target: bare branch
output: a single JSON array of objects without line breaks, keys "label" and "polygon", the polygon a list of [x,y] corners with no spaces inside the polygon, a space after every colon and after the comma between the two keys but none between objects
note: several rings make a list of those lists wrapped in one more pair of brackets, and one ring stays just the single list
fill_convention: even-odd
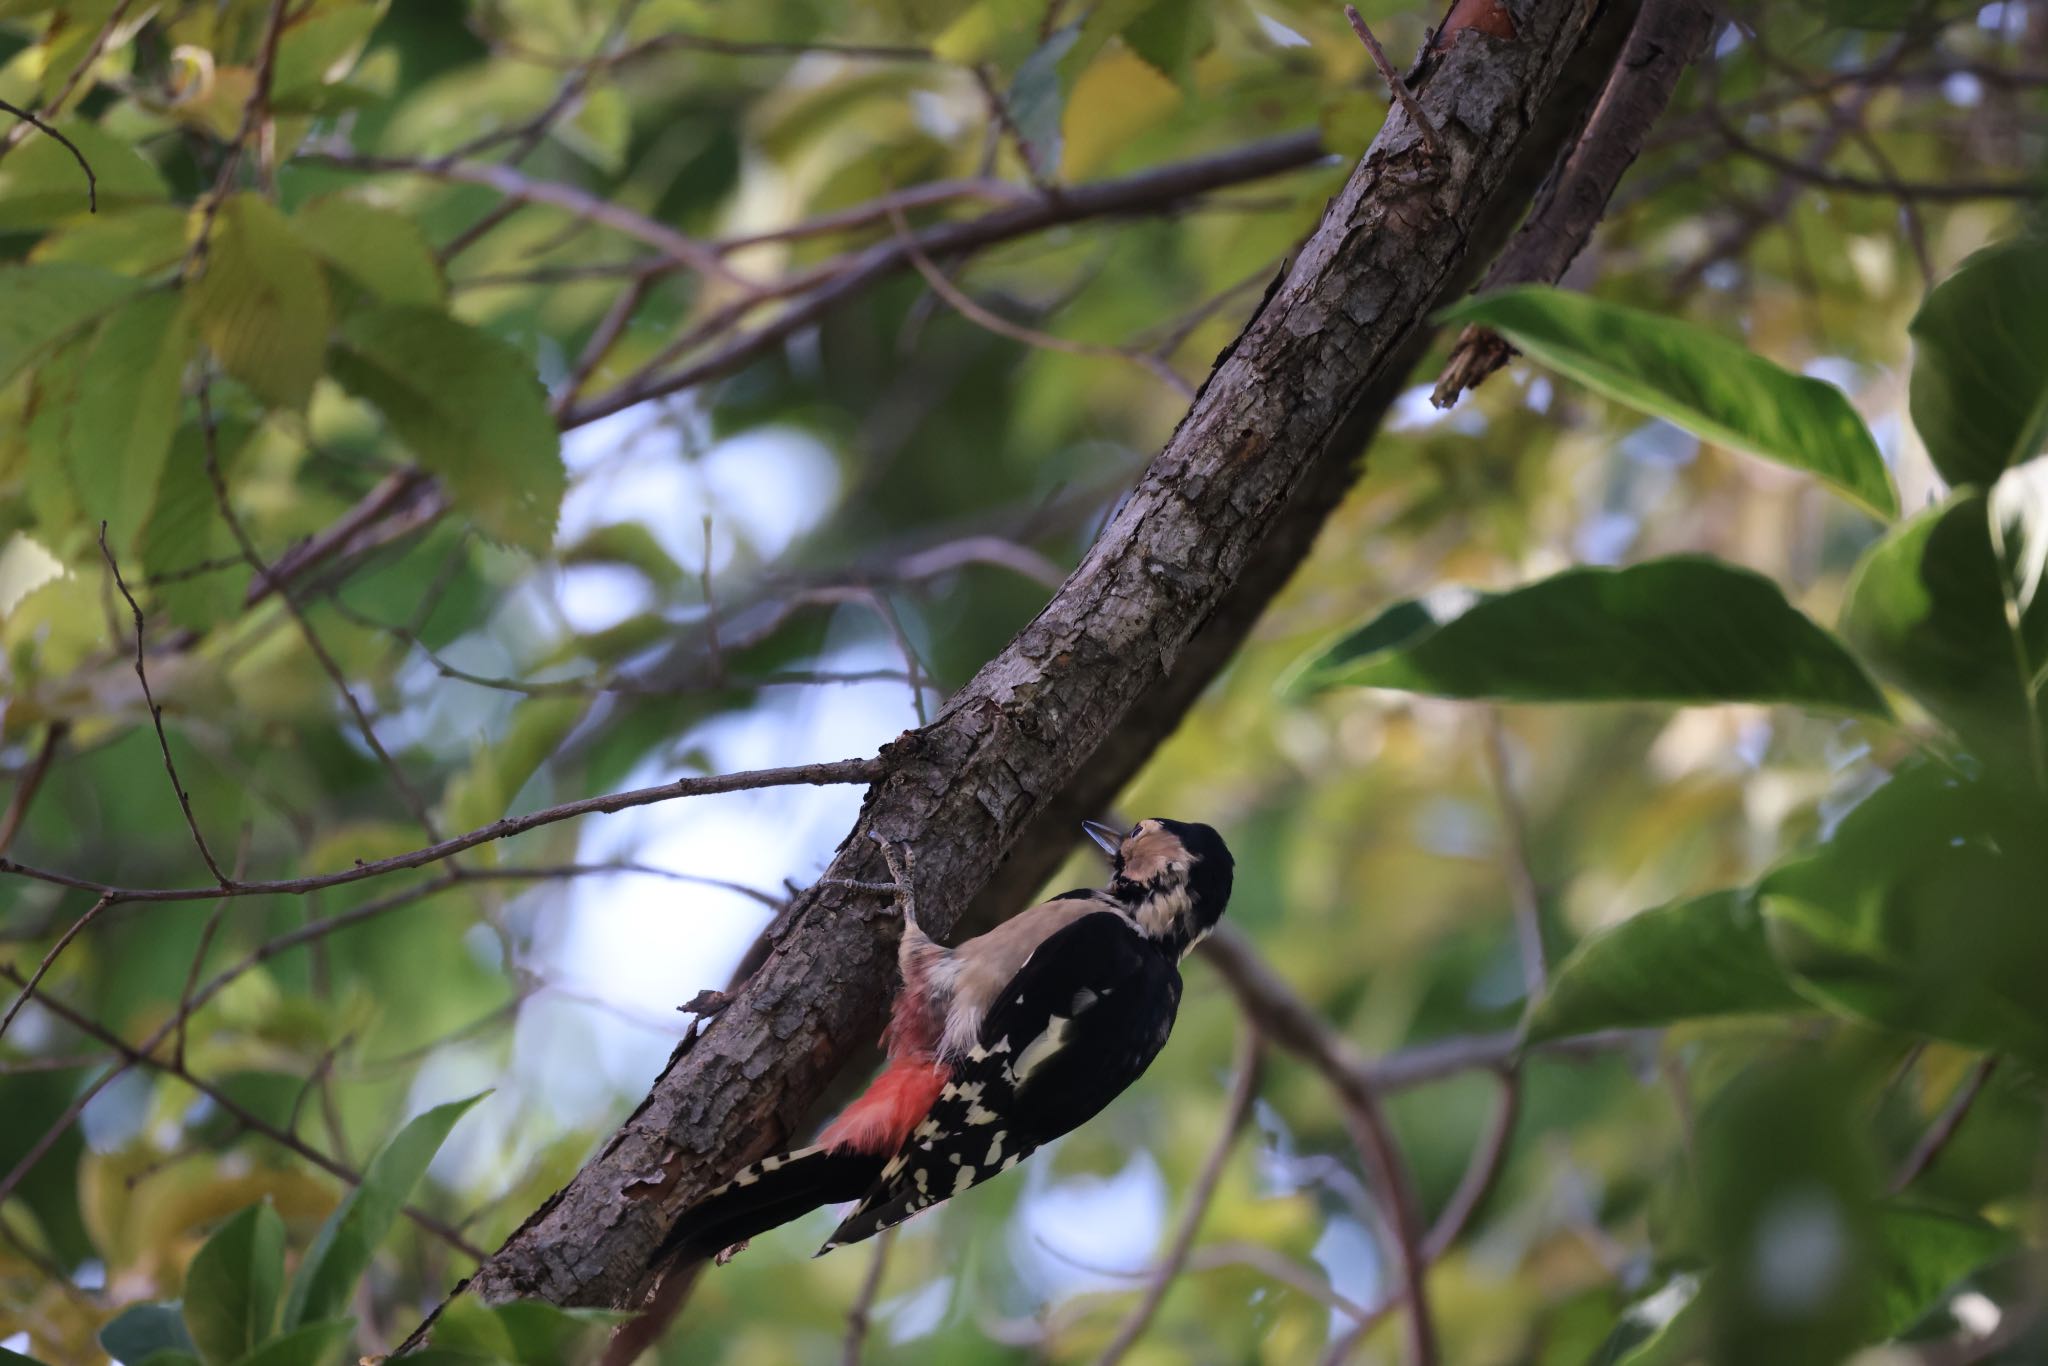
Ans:
[{"label": "bare branch", "polygon": [[[105,910],[116,901],[111,895],[103,895],[63,931],[26,980],[15,978],[22,986],[22,990],[0,1018],[0,1036],[4,1036],[6,1032],[64,949]],[[0,969],[13,976],[12,965],[0,965]]]},{"label": "bare branch", "polygon": [[[1620,181],[1640,153],[1651,128],[1665,110],[1685,69],[1698,57],[1714,27],[1713,7],[1704,0],[1644,0],[1626,46],[1582,133],[1503,255],[1490,267],[1477,293],[1528,283],[1555,283],[1591,237]],[[1431,397],[1438,408],[1451,407],[1463,391],[1475,387],[1509,360],[1513,350],[1493,330],[1471,325],[1460,334]]]},{"label": "bare branch", "polygon": [[910,261],[928,286],[960,314],[989,331],[1036,348],[1080,356],[1113,357],[1142,367],[1188,402],[1194,398],[1194,388],[1157,355],[1127,350],[1120,347],[1067,340],[1011,321],[987,309],[953,283],[917,245],[899,209],[890,208],[889,217],[897,237]]},{"label": "bare branch", "polygon": [[1943,1109],[1919,1140],[1894,1175],[1889,1189],[1891,1194],[1898,1195],[1911,1185],[1932,1166],[1958,1131],[1998,1064],[2000,1058],[1994,1054],[1981,1059],[1958,1086]]},{"label": "bare branch", "polygon": [[1144,1334],[1174,1280],[1184,1268],[1203,1219],[1221,1181],[1226,1162],[1251,1111],[1260,1083],[1263,1047],[1256,1024],[1246,1020],[1232,1072],[1234,1079],[1217,1137],[1188,1194],[1178,1226],[1164,1256],[1151,1272],[1143,1296],[1096,1361],[1096,1366],[1115,1366]]},{"label": "bare branch", "polygon": [[1444,142],[1433,121],[1421,107],[1399,72],[1392,64],[1356,7],[1347,3],[1343,8],[1344,15],[1353,31],[1367,50],[1374,65],[1388,85],[1392,96],[1415,127],[1431,154],[1440,159],[1447,154]]},{"label": "bare branch", "polygon": [[4,812],[0,814],[0,854],[4,854],[18,832],[32,803],[49,771],[56,753],[69,729],[68,722],[56,720],[46,727],[42,743],[18,782]]},{"label": "bare branch", "polygon": [[164,766],[192,839],[205,865],[222,889],[233,886],[232,880],[221,870],[196,822],[189,797],[178,775],[171,755],[162,721],[162,709],[155,701],[145,666],[144,615],[122,577],[115,557],[107,542],[107,523],[102,520],[99,530],[99,545],[114,582],[132,614],[135,643],[133,667],[152,721]]},{"label": "bare branch", "polygon": [[874,1303],[877,1298],[897,1229],[885,1229],[875,1240],[867,1269],[854,1301],[847,1312],[847,1326],[841,1354],[842,1366],[860,1366]]}]

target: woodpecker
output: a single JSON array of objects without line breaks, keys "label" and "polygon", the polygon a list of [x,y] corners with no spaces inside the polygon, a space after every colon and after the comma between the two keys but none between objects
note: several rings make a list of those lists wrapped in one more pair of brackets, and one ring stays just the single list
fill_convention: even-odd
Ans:
[{"label": "woodpecker", "polygon": [[1219,834],[1207,825],[1147,818],[1123,833],[1094,821],[1083,826],[1112,862],[1108,886],[1067,892],[952,948],[936,942],[917,924],[906,872],[885,843],[905,920],[898,956],[901,984],[883,1040],[888,1066],[808,1147],[763,1158],[686,1211],[655,1254],[655,1264],[713,1256],[826,1204],[858,1201],[816,1255],[863,1240],[1016,1165],[1034,1150],[1091,1119],[1140,1077],[1169,1037],[1182,991],[1178,962],[1215,927],[1230,897],[1234,861]]}]

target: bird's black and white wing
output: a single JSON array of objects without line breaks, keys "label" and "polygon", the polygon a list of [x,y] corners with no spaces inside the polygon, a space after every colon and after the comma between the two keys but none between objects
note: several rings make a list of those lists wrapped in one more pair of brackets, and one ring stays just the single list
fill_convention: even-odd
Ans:
[{"label": "bird's black and white wing", "polygon": [[986,1009],[978,1044],[953,1064],[951,1077],[927,1115],[821,1251],[865,1238],[1013,1166],[1042,1144],[1067,1133],[1099,1112],[1143,1074],[1170,1034],[1180,995],[1180,978],[1173,960],[1141,937],[1122,914],[1109,910],[1082,916],[1044,941]]}]

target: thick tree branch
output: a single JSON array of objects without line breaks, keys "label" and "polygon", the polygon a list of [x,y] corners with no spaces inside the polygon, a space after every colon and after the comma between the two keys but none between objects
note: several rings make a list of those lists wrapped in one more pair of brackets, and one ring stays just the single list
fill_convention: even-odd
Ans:
[{"label": "thick tree branch", "polygon": [[1052,602],[932,722],[889,747],[889,767],[824,880],[798,898],[767,961],[706,1031],[680,1047],[644,1102],[570,1183],[534,1215],[479,1272],[472,1288],[490,1302],[532,1296],[568,1305],[637,1305],[656,1276],[646,1261],[673,1216],[740,1165],[792,1137],[810,1105],[876,1024],[894,980],[894,925],[867,894],[830,880],[878,881],[883,873],[870,833],[916,846],[921,919],[948,932],[1032,820],[1129,725],[1158,734],[1148,715],[1169,680],[1176,712],[1229,653],[1189,648],[1239,585],[1274,560],[1295,564],[1321,517],[1297,512],[1297,494],[1325,509],[1341,490],[1381,398],[1402,380],[1430,312],[1475,271],[1474,258],[1529,187],[1524,159],[1556,123],[1554,100],[1588,31],[1633,10],[1576,0],[1515,0],[1516,39],[1459,34],[1416,94],[1448,145],[1448,158],[1433,158],[1403,120],[1383,131],[1243,336],[1220,362],[1180,427]]}]

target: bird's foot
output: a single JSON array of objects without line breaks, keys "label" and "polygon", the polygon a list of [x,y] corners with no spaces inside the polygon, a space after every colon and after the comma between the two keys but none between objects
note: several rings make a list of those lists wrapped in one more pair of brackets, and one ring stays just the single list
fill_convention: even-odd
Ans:
[{"label": "bird's foot", "polygon": [[879,845],[892,880],[887,882],[831,877],[819,879],[819,885],[890,894],[895,907],[903,914],[906,924],[915,924],[914,896],[910,874],[910,852],[908,846],[894,844],[876,832],[870,831],[868,836]]}]

